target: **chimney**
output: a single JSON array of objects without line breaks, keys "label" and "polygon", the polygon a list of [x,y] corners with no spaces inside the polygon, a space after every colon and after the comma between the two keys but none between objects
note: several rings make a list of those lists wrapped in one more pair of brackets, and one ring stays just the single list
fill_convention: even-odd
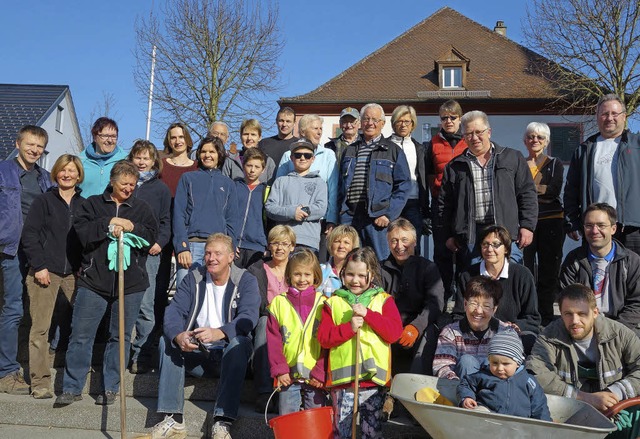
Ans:
[{"label": "chimney", "polygon": [[506,37],[507,28],[504,24],[504,21],[500,20],[499,19],[496,23],[496,25],[494,28],[494,32]]}]

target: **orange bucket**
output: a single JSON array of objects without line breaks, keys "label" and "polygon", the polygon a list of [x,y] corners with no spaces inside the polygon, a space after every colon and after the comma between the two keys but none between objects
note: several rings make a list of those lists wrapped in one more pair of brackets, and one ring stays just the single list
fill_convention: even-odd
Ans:
[{"label": "orange bucket", "polygon": [[272,429],[274,433],[275,439],[298,439],[302,437],[306,439],[331,439],[333,436],[333,408],[330,406],[305,410],[280,416],[274,418],[269,421],[269,425]]}]

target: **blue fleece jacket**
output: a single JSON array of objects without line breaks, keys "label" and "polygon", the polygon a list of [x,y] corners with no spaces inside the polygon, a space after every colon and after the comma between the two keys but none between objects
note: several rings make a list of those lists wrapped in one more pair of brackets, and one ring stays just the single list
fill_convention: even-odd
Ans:
[{"label": "blue fleece jacket", "polygon": [[[296,234],[296,243],[310,247],[317,250],[319,247],[321,228],[320,220],[325,216],[327,208],[327,185],[317,172],[310,172],[303,177],[294,171],[286,176],[277,178],[272,185],[265,207],[268,217],[280,224],[290,225]],[[310,215],[303,221],[294,220],[297,206],[305,206],[310,208]]]},{"label": "blue fleece jacket", "polygon": [[79,155],[80,159],[84,168],[84,172],[85,176],[83,182],[79,185],[82,190],[83,197],[88,198],[89,196],[102,194],[105,190],[110,180],[110,173],[112,168],[115,163],[121,160],[126,159],[127,153],[118,146],[110,153],[106,154],[98,154],[95,149],[95,144],[91,142]]},{"label": "blue fleece jacket", "polygon": [[[156,241],[162,248],[171,240],[171,193],[167,185],[161,180],[156,175],[143,183],[137,187],[134,193],[134,197],[144,200],[152,209],[158,225],[158,232]],[[149,243],[152,245],[155,243]]]},{"label": "blue fleece jacket", "polygon": [[[239,268],[232,264],[230,275],[223,298],[222,310],[223,324],[220,328],[229,342],[237,336],[249,336],[257,323],[261,299],[256,278],[245,270]],[[193,330],[196,326],[196,319],[202,306],[206,292],[206,267],[199,267],[188,273],[179,286],[174,297],[166,308],[163,328],[165,336],[173,343],[176,336],[187,330]]]},{"label": "blue fleece jacket", "polygon": [[458,399],[461,405],[465,398],[472,398],[480,405],[484,406],[493,412],[501,414],[537,419],[548,421],[552,421],[543,389],[533,375],[528,372],[522,364],[514,375],[506,379],[502,379],[491,374],[488,365],[484,365],[480,371],[463,377],[457,389]]},{"label": "blue fleece jacket", "polygon": [[236,195],[238,202],[238,212],[241,218],[236,222],[239,224],[238,237],[238,248],[260,251],[265,251],[267,244],[267,238],[265,232],[263,217],[264,199],[266,187],[266,183],[260,183],[251,191],[243,178],[234,180],[236,191]]},{"label": "blue fleece jacket", "polygon": [[[317,171],[321,178],[327,183],[328,195],[328,205],[326,217],[327,222],[335,224],[339,224],[338,211],[338,166],[334,151],[319,144],[315,152],[314,162],[311,164],[310,171]],[[276,173],[276,177],[284,176],[294,171],[294,167],[290,157],[291,152],[287,151],[283,155]]]},{"label": "blue fleece jacket", "polygon": [[174,201],[173,222],[173,243],[176,254],[189,250],[189,238],[197,238],[206,239],[210,234],[219,232],[229,235],[236,244],[237,222],[239,217],[237,200],[235,194],[235,186],[232,180],[222,174],[219,169],[200,169],[183,174],[179,180]]}]

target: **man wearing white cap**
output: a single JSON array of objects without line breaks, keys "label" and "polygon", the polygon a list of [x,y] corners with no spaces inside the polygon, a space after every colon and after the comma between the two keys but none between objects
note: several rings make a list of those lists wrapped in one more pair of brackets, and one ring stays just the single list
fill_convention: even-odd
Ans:
[{"label": "man wearing white cap", "polygon": [[341,111],[339,121],[340,128],[342,132],[338,137],[332,138],[324,146],[334,151],[338,163],[340,163],[342,155],[347,146],[351,144],[357,140],[359,136],[360,120],[360,114],[358,110],[352,107],[346,107]]}]

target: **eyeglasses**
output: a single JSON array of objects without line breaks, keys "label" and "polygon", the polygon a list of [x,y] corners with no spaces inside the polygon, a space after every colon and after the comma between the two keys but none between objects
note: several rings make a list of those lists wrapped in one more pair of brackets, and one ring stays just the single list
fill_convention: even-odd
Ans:
[{"label": "eyeglasses", "polygon": [[373,118],[369,117],[366,117],[361,119],[362,123],[365,124],[372,123],[370,124],[376,125],[382,121],[382,119]]},{"label": "eyeglasses", "polygon": [[349,125],[353,126],[357,126],[358,121],[357,119],[351,120],[346,120],[344,119],[340,121],[340,124],[343,125],[347,126]]},{"label": "eyeglasses", "polygon": [[309,160],[313,157],[313,153],[294,152],[292,154],[295,159],[299,159],[303,158],[307,160]]},{"label": "eyeglasses", "polygon": [[456,115],[451,115],[449,116],[440,116],[440,120],[444,122],[444,121],[451,120],[449,121],[454,121],[458,119],[458,116]]},{"label": "eyeglasses", "polygon": [[486,304],[480,304],[476,302],[466,302],[466,304],[470,311],[474,311],[480,308],[484,311],[487,312],[491,312],[494,308],[494,306]]},{"label": "eyeglasses", "polygon": [[593,224],[595,223],[587,223],[583,225],[583,226],[585,230],[592,230],[596,228],[601,231],[602,231],[612,226],[611,224],[601,223]]},{"label": "eyeglasses", "polygon": [[221,138],[224,137],[224,138],[228,137],[228,134],[226,133],[215,131],[211,131],[210,134],[213,137],[217,137]]},{"label": "eyeglasses", "polygon": [[115,135],[97,134],[98,137],[103,140],[117,140],[118,136],[116,135]]},{"label": "eyeglasses", "polygon": [[541,141],[546,139],[546,137],[541,135],[540,135],[530,134],[532,135],[528,135],[527,138],[529,140],[539,140]]},{"label": "eyeglasses", "polygon": [[501,242],[498,241],[494,242],[482,242],[481,244],[481,248],[483,249],[487,249],[490,247],[497,250],[498,249],[502,246],[505,245]]},{"label": "eyeglasses", "polygon": [[609,112],[607,113],[603,113],[598,116],[604,119],[611,117],[615,119],[623,115],[626,115],[626,113],[622,112],[614,113],[616,112]]},{"label": "eyeglasses", "polygon": [[462,135],[466,138],[471,139],[475,136],[479,138],[483,138],[481,137],[487,132],[489,128],[485,128],[485,129],[480,131],[476,131],[465,133]]},{"label": "eyeglasses", "polygon": [[413,121],[409,120],[398,120],[394,123],[397,125],[404,126],[409,126],[413,124]]},{"label": "eyeglasses", "polygon": [[272,242],[268,244],[276,248],[285,248],[291,246],[291,242]]}]

